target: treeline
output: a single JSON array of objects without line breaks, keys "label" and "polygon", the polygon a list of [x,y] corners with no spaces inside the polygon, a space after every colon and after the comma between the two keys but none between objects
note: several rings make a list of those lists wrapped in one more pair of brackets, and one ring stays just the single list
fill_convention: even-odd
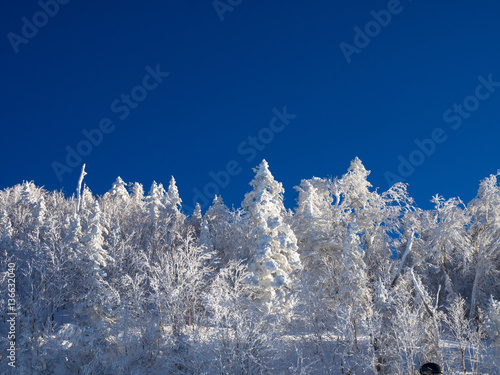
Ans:
[{"label": "treeline", "polygon": [[[219,196],[204,214],[198,205],[190,217],[182,213],[182,203],[173,177],[167,189],[154,181],[147,195],[139,183],[126,183],[119,177],[105,195],[96,197],[86,185],[69,199],[59,192],[49,192],[28,181],[0,192],[0,266],[2,329],[0,341],[3,356],[8,354],[9,279],[14,271],[16,296],[15,365],[26,373],[123,374],[157,373],[182,374],[411,374],[425,361],[441,362],[446,370],[476,373],[499,372],[500,318],[500,188],[495,174],[480,182],[477,197],[466,205],[456,198],[433,197],[434,210],[422,210],[415,206],[402,182],[381,193],[371,188],[367,171],[357,157],[342,178],[301,180],[296,208],[292,211],[283,207],[283,186],[274,179],[265,160],[255,170],[255,176],[240,208],[230,210]],[[8,361],[1,360],[6,372]]]}]

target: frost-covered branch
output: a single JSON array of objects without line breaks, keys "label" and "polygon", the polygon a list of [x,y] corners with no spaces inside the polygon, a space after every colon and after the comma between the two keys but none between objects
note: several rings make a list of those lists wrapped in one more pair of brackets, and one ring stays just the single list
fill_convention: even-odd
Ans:
[{"label": "frost-covered branch", "polygon": [[413,244],[414,238],[414,232],[412,229],[410,236],[407,243],[405,251],[400,261],[400,263],[397,271],[393,276],[393,280],[391,284],[393,286],[397,280],[401,272],[401,271],[406,259],[410,252]]},{"label": "frost-covered branch", "polygon": [[78,214],[80,210],[81,196],[81,187],[84,177],[87,173],[85,171],[85,164],[83,164],[82,167],[81,173],[78,181],[77,192],[77,201],[76,214]]},{"label": "frost-covered branch", "polygon": [[409,268],[408,267],[408,272],[410,273],[413,283],[417,292],[420,297],[427,312],[432,318],[434,318],[435,308],[431,309],[428,304],[427,302],[427,298],[421,288],[420,284],[416,278],[413,272],[413,269]]}]

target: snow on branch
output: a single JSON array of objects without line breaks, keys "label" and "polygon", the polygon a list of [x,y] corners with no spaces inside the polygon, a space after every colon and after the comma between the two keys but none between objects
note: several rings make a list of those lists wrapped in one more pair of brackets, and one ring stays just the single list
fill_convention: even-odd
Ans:
[{"label": "snow on branch", "polygon": [[392,280],[391,286],[395,286],[394,285],[401,272],[403,266],[407,257],[411,250],[413,244],[414,238],[414,232],[412,229],[410,236],[410,237],[407,243],[405,251],[400,261],[400,263],[397,271],[393,277],[393,282]]},{"label": "snow on branch", "polygon": [[434,318],[438,305],[440,289],[441,289],[441,284],[439,287],[436,298],[436,302],[432,309],[429,305],[427,300],[428,298],[425,294],[421,287],[420,283],[415,276],[413,272],[413,269],[409,268],[408,269],[408,270],[411,276],[414,286],[422,301],[426,310],[431,317]]},{"label": "snow on branch", "polygon": [[78,181],[77,192],[77,201],[76,214],[78,214],[80,210],[81,196],[81,187],[83,180],[84,176],[88,173],[85,172],[85,164],[83,164],[80,176]]}]

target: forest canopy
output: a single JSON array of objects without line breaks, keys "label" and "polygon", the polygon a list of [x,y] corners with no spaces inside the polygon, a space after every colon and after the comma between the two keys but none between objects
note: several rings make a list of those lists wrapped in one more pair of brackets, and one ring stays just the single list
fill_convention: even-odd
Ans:
[{"label": "forest canopy", "polygon": [[[432,197],[433,210],[420,210],[408,194],[406,184],[397,183],[381,194],[368,183],[369,173],[357,157],[342,177],[303,179],[299,186],[296,208],[285,209],[283,185],[275,180],[265,159],[254,169],[255,175],[240,207],[229,209],[218,195],[205,213],[198,205],[190,216],[185,215],[174,177],[166,187],[154,181],[146,195],[141,183],[125,183],[119,176],[105,195],[95,196],[81,177],[77,194],[67,197],[59,191],[49,192],[29,181],[0,191],[0,266],[2,329],[0,341],[2,371],[14,366],[39,374],[155,373],[184,374],[411,374],[424,362],[439,362],[448,372],[498,373],[500,353],[500,191],[496,173],[480,182],[476,198],[466,204],[457,198]],[[8,358],[13,341],[16,348],[14,358]],[[7,322],[15,316],[14,330]]]}]

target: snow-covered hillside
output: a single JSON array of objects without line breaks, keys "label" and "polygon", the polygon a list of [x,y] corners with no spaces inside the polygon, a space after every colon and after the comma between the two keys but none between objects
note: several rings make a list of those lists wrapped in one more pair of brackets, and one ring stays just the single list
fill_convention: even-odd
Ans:
[{"label": "snow-covered hillside", "polygon": [[173,177],[167,189],[155,181],[146,196],[141,183],[126,183],[118,177],[108,193],[97,197],[80,181],[77,195],[68,198],[59,192],[49,192],[28,181],[0,192],[0,308],[2,324],[0,331],[0,373],[47,374],[415,374],[420,365],[431,360],[442,365],[446,374],[500,374],[500,187],[494,174],[481,181],[477,197],[466,205],[456,198],[433,197],[434,209],[427,211],[417,208],[401,182],[382,194],[371,187],[365,166],[356,157],[342,178],[301,180],[296,208],[292,211],[283,207],[283,186],[273,178],[266,160],[257,167],[241,208],[229,209],[218,196],[204,214],[198,206],[190,217],[182,213],[182,203]]}]

